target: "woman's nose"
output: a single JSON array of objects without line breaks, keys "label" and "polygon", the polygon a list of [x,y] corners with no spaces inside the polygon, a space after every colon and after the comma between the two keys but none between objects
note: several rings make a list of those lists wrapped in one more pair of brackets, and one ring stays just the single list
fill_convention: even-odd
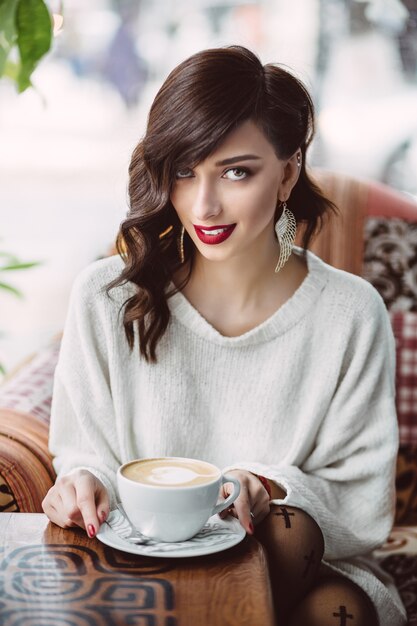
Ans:
[{"label": "woman's nose", "polygon": [[221,211],[221,203],[214,188],[201,185],[198,190],[195,197],[193,203],[192,211],[195,218],[201,222],[204,222],[213,217],[216,217]]}]

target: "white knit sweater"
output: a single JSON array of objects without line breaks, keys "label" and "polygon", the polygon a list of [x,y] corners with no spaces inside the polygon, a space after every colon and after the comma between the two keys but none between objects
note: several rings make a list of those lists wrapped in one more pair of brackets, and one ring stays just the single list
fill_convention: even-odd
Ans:
[{"label": "white knit sweater", "polygon": [[379,294],[362,279],[332,268],[309,252],[307,277],[291,298],[263,323],[239,337],[225,337],[215,330],[179,292],[168,301],[172,315],[169,325],[157,348],[158,364],[149,364],[139,356],[137,342],[130,353],[118,309],[135,290],[130,282],[110,292],[111,300],[102,289],[119,274],[124,264],[118,256],[99,261],[82,271],[74,285],[55,379],[50,436],[50,445],[58,475],[85,466],[104,482],[115,504],[115,472],[120,464],[134,458],[169,455],[202,458],[224,469],[241,468],[261,474],[281,485],[287,492],[285,499],[274,502],[302,508],[318,522],[325,539],[324,562],[364,587],[377,608],[381,626],[399,626],[405,622],[404,609],[388,579],[366,555],[387,538],[393,521],[395,463],[398,439],[394,399],[394,345],[389,319]]}]

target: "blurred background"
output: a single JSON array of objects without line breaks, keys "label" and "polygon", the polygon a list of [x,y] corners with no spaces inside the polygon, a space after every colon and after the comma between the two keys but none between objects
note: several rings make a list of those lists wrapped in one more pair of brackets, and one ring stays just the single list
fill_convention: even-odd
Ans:
[{"label": "blurred background", "polygon": [[150,102],[171,69],[188,56],[203,48],[242,43],[257,52],[263,62],[279,62],[290,66],[307,83],[317,108],[317,133],[310,155],[310,164],[386,183],[417,198],[417,0],[257,0],[88,0],[51,1],[47,3],[62,22],[55,35],[51,52],[42,60],[32,77],[35,88],[18,95],[13,84],[0,80],[0,256],[5,252],[17,255],[21,260],[40,261],[40,266],[15,273],[9,279],[25,296],[21,300],[0,289],[0,362],[9,372],[63,329],[71,284],[76,274],[88,263],[110,252],[119,224],[127,212],[127,170],[132,150],[143,134]]}]

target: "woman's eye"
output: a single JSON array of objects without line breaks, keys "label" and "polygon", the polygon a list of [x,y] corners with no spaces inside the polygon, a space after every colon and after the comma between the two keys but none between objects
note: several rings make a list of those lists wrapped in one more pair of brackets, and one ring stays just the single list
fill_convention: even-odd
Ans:
[{"label": "woman's eye", "polygon": [[178,170],[175,175],[176,179],[188,178],[190,176],[191,172],[189,169],[181,169],[183,170]]},{"label": "woman's eye", "polygon": [[248,176],[249,172],[247,170],[240,168],[232,168],[234,169],[230,169],[225,172],[224,176],[230,180],[235,181],[244,179]]}]

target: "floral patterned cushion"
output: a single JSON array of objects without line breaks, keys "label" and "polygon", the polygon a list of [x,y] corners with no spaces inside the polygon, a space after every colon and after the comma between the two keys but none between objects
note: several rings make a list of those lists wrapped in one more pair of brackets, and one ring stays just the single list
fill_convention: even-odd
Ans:
[{"label": "floral patterned cushion", "polygon": [[380,293],[390,311],[417,311],[417,223],[395,218],[368,217],[365,222],[365,242],[363,272],[363,277],[373,284]]},{"label": "floral patterned cushion", "polygon": [[404,444],[417,445],[417,222],[404,219],[388,217],[368,217],[365,222],[365,239],[363,277],[373,284],[382,296],[389,311],[396,343],[397,368],[396,375],[396,400],[401,442]]}]

